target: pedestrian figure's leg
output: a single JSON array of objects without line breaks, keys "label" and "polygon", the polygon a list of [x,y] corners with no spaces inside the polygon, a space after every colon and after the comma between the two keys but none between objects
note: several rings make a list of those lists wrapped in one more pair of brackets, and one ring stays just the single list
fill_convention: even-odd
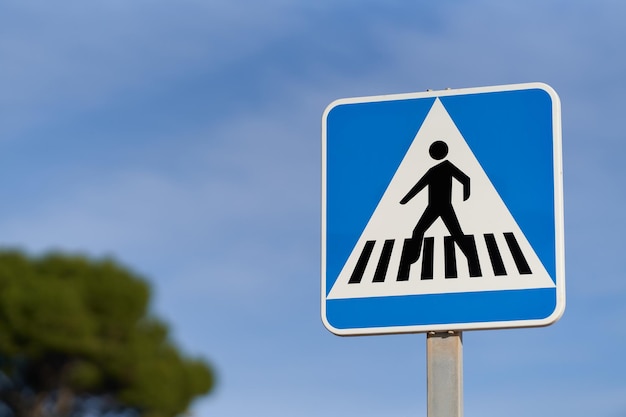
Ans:
[{"label": "pedestrian figure's leg", "polygon": [[471,277],[477,277],[482,275],[474,238],[470,235],[466,235],[463,233],[453,208],[450,206],[448,210],[443,211],[441,217],[452,237],[463,253],[467,260],[468,264],[469,273]]},{"label": "pedestrian figure's leg", "polygon": [[428,206],[419,220],[414,230],[411,238],[405,239],[397,278],[397,281],[404,281],[408,280],[411,265],[415,263],[419,259],[420,255],[423,238],[426,231],[438,217],[438,213],[429,207]]},{"label": "pedestrian figure's leg", "polygon": [[421,240],[419,241],[413,238],[405,239],[400,262],[397,278],[397,281],[408,281],[409,275],[411,265],[417,261],[419,257],[419,253],[421,249]]}]

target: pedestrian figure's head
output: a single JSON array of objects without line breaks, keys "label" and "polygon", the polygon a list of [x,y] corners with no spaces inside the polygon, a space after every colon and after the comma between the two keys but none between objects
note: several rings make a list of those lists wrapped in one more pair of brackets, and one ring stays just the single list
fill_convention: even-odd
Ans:
[{"label": "pedestrian figure's head", "polygon": [[442,141],[437,141],[433,143],[432,143],[429,149],[430,156],[434,159],[436,160],[440,160],[444,158],[448,153],[448,146]]}]

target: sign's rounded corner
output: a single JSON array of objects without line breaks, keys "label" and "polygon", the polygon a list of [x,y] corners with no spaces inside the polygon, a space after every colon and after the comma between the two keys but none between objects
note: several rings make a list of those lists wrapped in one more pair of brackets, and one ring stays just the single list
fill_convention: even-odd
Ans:
[{"label": "sign's rounded corner", "polygon": [[544,318],[534,321],[526,326],[519,326],[522,327],[547,327],[552,325],[559,321],[562,317],[564,313],[565,309],[565,301],[564,297],[557,297],[555,307],[551,314]]},{"label": "sign's rounded corner", "polygon": [[322,114],[322,120],[325,124],[330,114],[335,108],[348,103],[350,99],[337,99],[328,104],[325,108]]},{"label": "sign's rounded corner", "polygon": [[528,84],[529,88],[533,88],[536,89],[541,90],[548,94],[551,99],[554,106],[560,109],[560,98],[556,90],[550,85],[544,82],[534,82]]},{"label": "sign's rounded corner", "polygon": [[344,329],[337,328],[332,325],[326,316],[325,311],[323,311],[321,315],[321,319],[324,326],[327,330],[335,335],[340,336],[347,336],[351,334],[349,330],[347,331]]},{"label": "sign's rounded corner", "polygon": [[564,314],[566,305],[565,297],[557,297],[557,302],[554,310],[551,315],[544,319],[545,325],[551,325],[555,323],[561,319]]}]

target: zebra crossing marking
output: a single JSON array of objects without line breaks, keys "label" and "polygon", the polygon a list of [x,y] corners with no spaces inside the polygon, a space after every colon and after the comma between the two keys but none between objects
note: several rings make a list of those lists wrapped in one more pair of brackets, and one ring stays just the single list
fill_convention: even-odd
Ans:
[{"label": "zebra crossing marking", "polygon": [[[437,277],[437,279],[443,278],[447,279],[458,278],[456,250],[454,246],[454,240],[449,236],[444,236],[444,252],[439,254],[438,263],[435,257],[434,248],[435,237],[426,237],[424,241],[420,274],[420,280],[431,280],[435,277],[433,272],[435,263],[444,264],[444,277]],[[378,259],[372,257],[373,248],[380,242],[374,241],[367,241],[349,281],[348,284],[360,284],[365,279],[370,277],[364,275],[369,262],[377,262],[375,271],[370,282],[379,283],[384,283],[388,275],[389,266],[395,243],[395,239],[386,239],[383,243],[382,251]],[[481,261],[477,254],[474,266],[468,263],[469,278],[483,278],[482,265],[489,264],[492,269],[494,276],[508,276],[494,233],[485,233],[483,237],[487,248],[488,260]],[[503,233],[504,237],[518,274],[512,274],[515,279],[532,273],[513,233]],[[475,236],[466,236],[476,251]],[[409,281],[409,276],[404,277],[396,277],[396,281]]]}]

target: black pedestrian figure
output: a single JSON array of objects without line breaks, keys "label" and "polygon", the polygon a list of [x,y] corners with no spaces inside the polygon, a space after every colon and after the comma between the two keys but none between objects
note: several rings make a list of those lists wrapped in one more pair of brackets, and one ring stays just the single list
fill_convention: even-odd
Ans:
[{"label": "black pedestrian figure", "polygon": [[[440,217],[450,233],[453,240],[459,247],[467,259],[470,272],[470,276],[481,276],[475,245],[471,236],[464,235],[452,205],[452,183],[453,177],[463,185],[463,201],[467,200],[470,196],[470,178],[449,161],[445,160],[429,169],[399,203],[404,205],[428,185],[428,204],[413,230],[412,237],[405,240],[397,280],[401,281],[408,280],[410,266],[419,259],[425,232]],[[444,141],[436,141],[429,147],[429,155],[436,160],[442,160],[448,155],[448,147]]]}]

